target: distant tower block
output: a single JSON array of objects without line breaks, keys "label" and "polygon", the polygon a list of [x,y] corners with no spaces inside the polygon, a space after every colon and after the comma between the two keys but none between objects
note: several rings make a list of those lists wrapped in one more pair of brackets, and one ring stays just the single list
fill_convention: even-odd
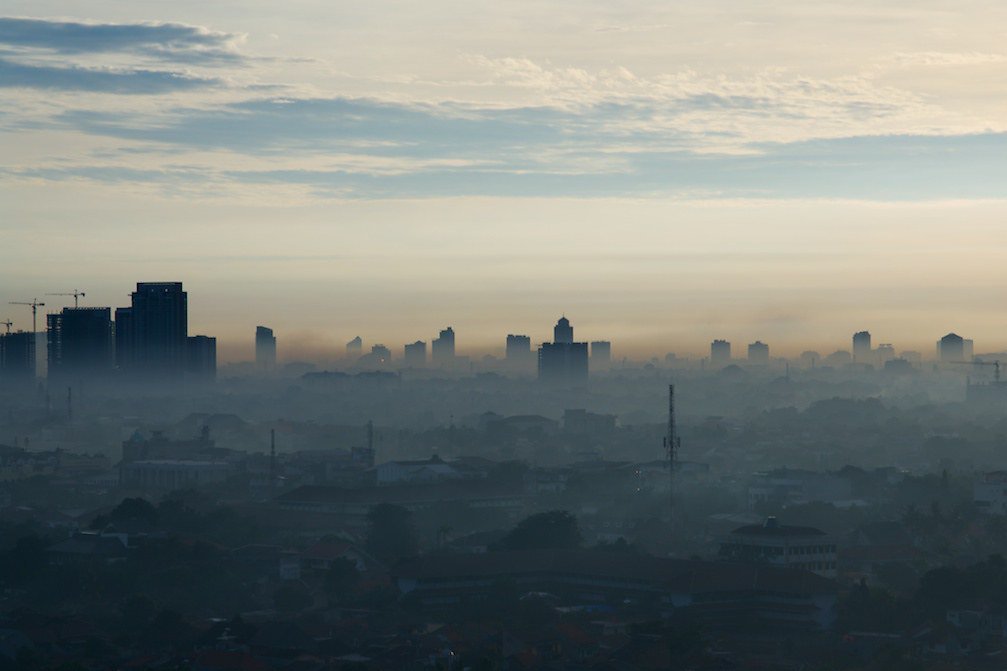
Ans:
[{"label": "distant tower block", "polygon": [[271,328],[263,326],[256,326],[255,347],[256,363],[257,367],[263,370],[270,370],[274,368],[276,363],[276,339]]},{"label": "distant tower block", "polygon": [[864,364],[871,363],[873,359],[871,334],[867,331],[862,331],[854,334],[852,339],[853,359],[854,363]]},{"label": "distant tower block", "polygon": [[725,340],[716,339],[712,342],[710,348],[710,358],[711,364],[715,367],[725,366],[729,364],[731,360],[731,343]]}]

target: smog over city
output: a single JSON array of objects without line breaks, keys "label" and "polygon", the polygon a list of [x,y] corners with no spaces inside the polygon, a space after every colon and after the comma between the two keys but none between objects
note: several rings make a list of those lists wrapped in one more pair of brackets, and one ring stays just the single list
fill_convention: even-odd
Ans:
[{"label": "smog over city", "polygon": [[974,2],[558,2],[198,2],[9,0],[0,6],[0,671],[743,670],[1003,669],[1007,635],[1007,288],[1007,4]]}]

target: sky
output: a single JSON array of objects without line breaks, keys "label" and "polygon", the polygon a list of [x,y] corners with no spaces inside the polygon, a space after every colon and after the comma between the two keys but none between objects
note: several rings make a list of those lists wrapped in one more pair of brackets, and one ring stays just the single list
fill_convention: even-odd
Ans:
[{"label": "sky", "polygon": [[878,341],[931,355],[936,339],[952,330],[975,340],[977,352],[1007,349],[1007,3],[997,0],[930,1],[684,0],[677,2],[524,1],[204,2],[6,0],[0,8],[0,318],[30,329],[30,309],[5,303],[37,297],[57,309],[65,299],[44,294],[82,288],[88,305],[125,305],[136,281],[183,281],[189,294],[190,332],[217,335],[222,361],[250,358],[255,325],[273,326],[281,358],[326,357],[356,335],[394,348],[453,325],[461,352],[499,353],[508,332],[548,341],[555,318],[566,313],[582,339],[612,339],[615,357],[704,353],[713,338],[769,342],[774,355],[848,348],[851,333],[868,328]]}]

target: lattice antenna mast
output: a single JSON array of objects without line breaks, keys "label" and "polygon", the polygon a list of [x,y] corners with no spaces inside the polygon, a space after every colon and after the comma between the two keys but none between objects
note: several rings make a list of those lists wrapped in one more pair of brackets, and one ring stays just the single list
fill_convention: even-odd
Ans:
[{"label": "lattice antenna mast", "polygon": [[674,503],[674,487],[675,473],[677,466],[678,455],[681,444],[680,439],[677,434],[675,414],[674,385],[669,385],[667,434],[664,441],[669,472],[669,507],[673,509]]}]

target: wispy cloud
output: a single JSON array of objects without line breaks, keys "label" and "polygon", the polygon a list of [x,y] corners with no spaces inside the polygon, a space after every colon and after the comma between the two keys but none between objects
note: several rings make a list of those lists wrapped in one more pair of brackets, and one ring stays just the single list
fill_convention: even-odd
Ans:
[{"label": "wispy cloud", "polygon": [[0,17],[0,44],[25,49],[40,50],[62,54],[86,54],[120,52],[131,53],[167,61],[208,64],[241,62],[242,57],[235,47],[242,37],[232,34],[214,31],[203,27],[172,23],[124,23],[120,24],[45,20],[30,18]]},{"label": "wispy cloud", "polygon": [[134,94],[154,94],[199,88],[219,84],[219,79],[204,78],[173,72],[137,69],[102,69],[67,66],[63,67],[19,63],[0,57],[0,88],[30,88],[69,91],[83,91],[101,93]]}]

